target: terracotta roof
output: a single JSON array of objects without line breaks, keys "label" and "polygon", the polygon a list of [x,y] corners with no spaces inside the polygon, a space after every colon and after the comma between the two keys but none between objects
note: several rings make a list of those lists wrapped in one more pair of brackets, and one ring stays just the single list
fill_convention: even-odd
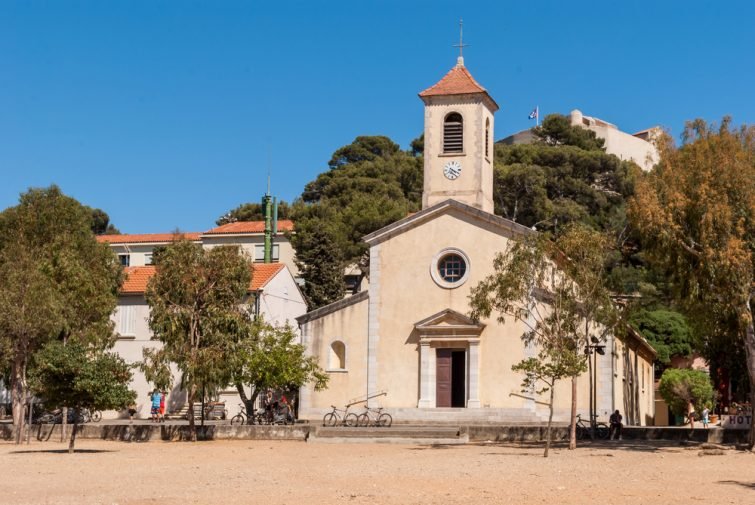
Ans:
[{"label": "terracotta roof", "polygon": [[258,263],[253,265],[253,273],[250,291],[256,291],[262,288],[279,272],[286,266],[282,263]]},{"label": "terracotta roof", "polygon": [[[155,234],[133,234],[111,235],[100,235],[96,237],[98,242],[114,244],[133,243],[168,243],[175,240],[176,234],[172,233],[159,233]],[[198,241],[200,237],[199,233],[190,232],[179,234],[187,239],[193,241]]]},{"label": "terracotta roof", "polygon": [[[239,221],[237,222],[229,223],[212,229],[206,232],[205,235],[220,234],[235,234],[258,233],[264,233],[264,221]],[[294,228],[294,223],[289,220],[278,220],[278,231],[292,231]]]},{"label": "terracotta roof", "polygon": [[[139,266],[137,267],[128,267],[124,268],[126,276],[121,289],[121,294],[140,294],[145,292],[149,279],[156,273],[156,266]],[[282,263],[277,263],[263,264],[252,264],[252,280],[250,284],[249,291],[257,291],[261,289],[286,266]]]},{"label": "terracotta roof", "polygon": [[450,70],[443,78],[434,85],[419,93],[420,97],[471,94],[484,94],[492,103],[496,110],[499,107],[487,92],[488,91],[477,82],[463,64],[461,60],[457,65]]},{"label": "terracotta roof", "polygon": [[154,274],[156,270],[154,266],[141,266],[139,267],[128,267],[124,268],[125,278],[120,292],[124,294],[137,293],[144,293],[149,280]]}]

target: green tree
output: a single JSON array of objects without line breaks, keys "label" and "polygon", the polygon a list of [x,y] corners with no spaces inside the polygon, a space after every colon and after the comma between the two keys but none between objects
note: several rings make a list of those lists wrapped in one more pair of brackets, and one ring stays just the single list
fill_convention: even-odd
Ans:
[{"label": "green tree", "polygon": [[131,366],[116,354],[104,352],[100,349],[77,341],[70,342],[65,345],[59,341],[50,341],[35,356],[31,376],[31,385],[36,395],[49,407],[65,407],[74,410],[74,424],[70,438],[68,452],[73,453],[78,427],[78,420],[82,409],[96,410],[123,409],[136,398],[136,393],[128,388],[132,377]]},{"label": "green tree", "polygon": [[298,246],[296,258],[296,263],[304,283],[302,290],[309,309],[313,310],[341,299],[345,293],[343,274],[345,264],[340,251],[327,228],[318,228],[314,222],[308,221],[296,228],[298,236],[296,241]]},{"label": "green tree", "polygon": [[[307,355],[305,346],[295,341],[299,338],[290,326],[275,327],[261,320],[255,322],[253,333],[254,337],[243,340],[236,349],[234,356],[235,369],[234,379],[238,392],[247,406],[247,411],[251,413],[259,393],[269,388],[278,389],[296,390],[313,381],[316,390],[322,390],[327,386],[328,376],[318,365],[316,357]],[[251,385],[251,398],[247,397],[244,386]]]},{"label": "green tree", "polygon": [[551,435],[555,388],[557,381],[582,373],[586,370],[585,359],[574,348],[574,340],[567,338],[558,338],[548,342],[546,346],[540,350],[537,357],[530,357],[512,366],[512,371],[524,374],[522,385],[522,393],[542,395],[549,392],[548,400],[549,414],[546,435],[546,444],[543,456],[547,458],[552,439]]},{"label": "green tree", "polygon": [[[166,246],[156,262],[156,273],[148,283],[146,297],[150,310],[149,325],[154,335],[164,346],[158,351],[145,354],[145,367],[156,377],[163,377],[166,363],[174,363],[182,375],[182,385],[187,391],[189,412],[193,412],[198,390],[203,387],[224,387],[231,382],[233,368],[231,364],[235,343],[248,337],[251,325],[249,314],[243,304],[250,285],[251,269],[249,260],[242,255],[238,247],[225,246],[206,250],[199,245],[185,240],[179,240]],[[193,416],[189,416],[192,440],[196,440],[196,429]]]},{"label": "green tree", "polygon": [[353,143],[337,150],[329,163],[330,170],[320,174],[316,179],[306,185],[299,203],[294,209],[293,217],[297,224],[297,231],[291,240],[298,253],[301,246],[297,237],[306,231],[299,229],[308,221],[314,221],[318,227],[325,225],[332,231],[333,237],[347,262],[356,262],[366,250],[361,237],[406,216],[420,207],[422,190],[422,159],[402,150],[386,137],[357,137]]},{"label": "green tree", "polygon": [[649,310],[645,309],[640,309],[631,314],[628,319],[629,323],[648,340],[657,353],[656,361],[663,366],[669,365],[672,357],[677,356],[689,357],[692,353],[694,341],[693,332],[686,319],[680,312],[664,309]]},{"label": "green tree", "polygon": [[709,377],[706,372],[697,370],[669,368],[662,375],[659,386],[659,393],[675,415],[682,416],[687,415],[691,407],[695,412],[700,412],[705,408],[711,408],[714,400],[714,391]]},{"label": "green tree", "polygon": [[539,141],[545,144],[554,146],[561,145],[567,145],[590,151],[597,151],[604,150],[604,140],[596,136],[595,132],[579,126],[572,126],[569,117],[558,114],[550,114],[545,117],[541,125],[532,129],[532,131]]},{"label": "green tree", "polygon": [[33,189],[21,195],[19,204],[0,213],[0,346],[11,369],[10,380],[13,402],[15,439],[19,444],[25,420],[23,414],[28,394],[27,374],[31,357],[51,340],[66,342],[80,340],[104,347],[113,341],[113,327],[110,317],[116,306],[122,273],[116,257],[107,245],[98,243],[92,231],[90,209],[62,193],[55,185],[44,189]]},{"label": "green tree", "polygon": [[536,144],[496,145],[494,192],[495,213],[529,227],[536,226],[540,230],[556,231],[570,222],[579,222],[602,231],[620,232],[625,226],[624,204],[633,191],[633,182],[640,169],[632,163],[621,160],[600,150],[587,150],[571,145]]},{"label": "green tree", "polygon": [[[737,336],[735,342],[745,350],[751,397],[755,404],[755,258],[755,127],[731,128],[730,118],[724,118],[718,129],[699,119],[687,124],[681,146],[677,148],[668,141],[661,145],[661,159],[655,170],[638,182],[636,194],[630,203],[630,219],[645,238],[650,259],[667,271],[675,296],[708,338],[718,338],[731,332]],[[755,450],[755,422],[750,429],[749,447]]]},{"label": "green tree", "polygon": [[[495,311],[499,323],[505,324],[508,317],[522,324],[525,330],[522,336],[524,343],[537,345],[542,352],[538,359],[541,370],[547,370],[553,380],[565,377],[561,373],[568,364],[572,383],[572,428],[570,438],[570,448],[576,447],[576,378],[585,371],[587,364],[586,356],[580,351],[594,338],[603,339],[608,331],[616,326],[618,318],[604,283],[603,267],[608,248],[606,238],[599,233],[580,226],[571,226],[555,243],[540,233],[510,242],[508,248],[495,257],[494,266],[495,273],[487,277],[471,290],[470,301],[473,319],[487,318]],[[563,353],[562,357],[555,356],[554,352]],[[528,362],[533,371],[534,364]]]},{"label": "green tree", "polygon": [[[251,202],[242,204],[228,212],[216,220],[216,224],[219,226],[230,223],[240,221],[265,221],[265,211],[261,203]],[[286,202],[282,200],[278,202],[278,220],[290,219],[292,215],[292,207]]]},{"label": "green tree", "polygon": [[94,235],[113,234],[119,234],[120,232],[110,221],[109,215],[104,211],[100,209],[84,206],[91,213],[92,221],[91,227]]}]

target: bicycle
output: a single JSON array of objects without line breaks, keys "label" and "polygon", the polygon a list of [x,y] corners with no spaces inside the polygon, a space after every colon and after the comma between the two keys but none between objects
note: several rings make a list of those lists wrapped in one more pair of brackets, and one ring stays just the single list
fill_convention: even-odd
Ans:
[{"label": "bicycle", "polygon": [[586,421],[582,419],[580,414],[577,414],[576,431],[577,439],[591,439],[594,432],[594,439],[607,439],[609,435],[609,427],[605,423],[597,421],[597,415],[593,415],[594,423],[594,427],[592,426]]},{"label": "bicycle", "polygon": [[246,410],[246,406],[242,403],[239,404],[240,409],[239,413],[232,417],[230,421],[230,425],[244,425],[248,423],[249,416]]},{"label": "bicycle", "polygon": [[348,412],[348,407],[343,410],[339,409],[335,406],[331,405],[333,410],[330,412],[325,414],[323,418],[323,426],[333,427],[337,425],[352,427],[357,425],[358,418],[356,414]]},{"label": "bicycle", "polygon": [[370,426],[381,427],[390,427],[392,423],[392,417],[390,414],[383,412],[383,408],[373,408],[365,407],[365,412],[358,416],[357,422],[357,426],[364,427]]}]

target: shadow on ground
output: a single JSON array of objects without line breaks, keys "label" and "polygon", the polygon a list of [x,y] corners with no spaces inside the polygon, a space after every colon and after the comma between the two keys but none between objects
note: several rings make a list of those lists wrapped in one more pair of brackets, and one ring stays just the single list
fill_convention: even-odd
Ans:
[{"label": "shadow on ground", "polygon": [[751,490],[755,490],[755,482],[745,482],[733,480],[726,480],[724,481],[719,481],[716,483],[720,484],[735,485],[751,489]]},{"label": "shadow on ground", "polygon": [[[45,454],[43,453],[52,454],[67,454],[69,450],[65,449],[47,449],[43,450],[23,450],[11,451],[7,454]],[[118,452],[111,450],[83,449],[77,449],[73,452],[76,454],[86,454],[103,453]]]}]

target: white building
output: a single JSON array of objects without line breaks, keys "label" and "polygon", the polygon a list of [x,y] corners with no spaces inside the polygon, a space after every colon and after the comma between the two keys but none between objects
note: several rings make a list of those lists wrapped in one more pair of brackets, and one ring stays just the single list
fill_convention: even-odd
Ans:
[{"label": "white building", "polygon": [[[263,256],[264,222],[240,222],[228,224],[202,233],[185,233],[184,237],[207,248],[223,245],[239,245],[254,261],[249,292],[254,303],[253,312],[272,324],[280,326],[288,324],[298,331],[296,318],[306,313],[307,307],[293,273],[293,248],[282,233],[293,229],[293,223],[281,220],[273,251],[273,263],[261,263]],[[129,363],[137,363],[143,360],[143,349],[159,347],[160,343],[154,339],[148,325],[149,309],[144,294],[149,280],[155,273],[157,267],[150,265],[154,247],[165,246],[177,238],[176,234],[141,234],[137,235],[109,235],[97,237],[99,241],[108,243],[119,256],[125,269],[126,276],[119,295],[117,308],[112,317],[118,338],[113,349]],[[153,386],[148,384],[142,372],[135,370],[131,386],[137,393],[137,417],[146,418],[150,413],[149,394]],[[177,412],[185,403],[186,395],[180,388],[180,378],[175,371],[173,390],[168,395],[167,412]],[[225,401],[229,416],[235,414],[241,401],[234,387],[220,393],[220,400]],[[118,417],[124,413],[110,412],[105,417]]]},{"label": "white building", "polygon": [[[656,126],[632,134],[620,130],[616,125],[595,117],[586,116],[580,111],[576,109],[569,113],[569,119],[572,126],[578,126],[595,132],[596,136],[604,140],[605,152],[616,156],[622,160],[632,161],[645,171],[650,171],[659,160],[659,153],[655,143],[662,132],[661,128]],[[529,144],[537,140],[531,129],[526,129],[509,136],[497,142],[503,144]]]}]

